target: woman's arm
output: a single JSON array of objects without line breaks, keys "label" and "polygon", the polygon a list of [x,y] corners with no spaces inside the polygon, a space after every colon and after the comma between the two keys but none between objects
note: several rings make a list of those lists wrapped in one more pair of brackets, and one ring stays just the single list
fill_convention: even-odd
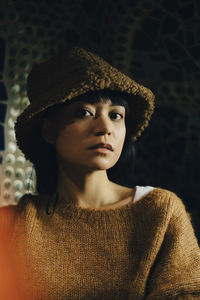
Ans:
[{"label": "woman's arm", "polygon": [[174,210],[165,234],[164,240],[151,271],[147,284],[146,300],[167,299],[186,300],[200,299],[200,251],[196,237],[188,214],[183,203],[176,195],[172,193],[173,199]]}]

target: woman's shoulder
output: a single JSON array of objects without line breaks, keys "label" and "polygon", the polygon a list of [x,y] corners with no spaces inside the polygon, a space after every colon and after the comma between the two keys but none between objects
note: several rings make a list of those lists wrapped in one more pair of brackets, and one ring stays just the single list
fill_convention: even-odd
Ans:
[{"label": "woman's shoulder", "polygon": [[182,199],[174,192],[164,188],[157,187],[152,190],[148,192],[145,196],[135,203],[134,207],[135,215],[145,220],[145,222],[153,224],[173,224],[173,228],[183,223],[188,224],[191,220],[191,216],[188,212],[186,207]]},{"label": "woman's shoulder", "polygon": [[157,208],[165,210],[166,209],[172,209],[178,207],[184,207],[183,201],[180,198],[176,193],[172,191],[165,188],[152,186],[148,185],[147,186],[135,185],[137,186],[130,188],[118,186],[120,187],[122,192],[123,198],[123,199],[127,198],[123,195],[128,195],[127,197],[131,198],[130,202],[133,202],[134,206],[134,208],[137,207],[141,207],[141,209],[146,206],[148,210],[155,209]]},{"label": "woman's shoulder", "polygon": [[155,198],[156,198],[158,202],[163,203],[168,203],[168,205],[176,207],[174,206],[177,206],[184,205],[182,200],[178,195],[176,192],[163,188],[160,187],[156,187],[154,191],[155,191]]},{"label": "woman's shoulder", "polygon": [[136,185],[135,188],[135,201],[139,200],[147,196],[149,197],[147,198],[151,198],[155,200],[162,201],[167,199],[165,198],[173,199],[177,199],[178,197],[176,193],[167,189],[160,187],[149,186],[144,186]]},{"label": "woman's shoulder", "polygon": [[145,205],[152,208],[157,208],[170,211],[170,210],[174,210],[185,209],[185,205],[181,198],[174,192],[165,188],[148,186],[136,186],[135,201],[140,203],[140,205]]}]

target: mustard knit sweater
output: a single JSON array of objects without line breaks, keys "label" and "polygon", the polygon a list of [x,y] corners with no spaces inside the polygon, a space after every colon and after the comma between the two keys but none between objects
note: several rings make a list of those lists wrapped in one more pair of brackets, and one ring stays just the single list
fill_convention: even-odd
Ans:
[{"label": "mustard knit sweater", "polygon": [[[8,249],[13,251],[4,251],[4,254],[12,253],[8,260],[13,268],[14,281],[23,292],[24,298],[20,295],[18,299],[51,300],[105,300],[118,299],[122,300],[191,299],[200,299],[200,250],[190,220],[183,203],[174,193],[160,188],[156,188],[138,201],[118,208],[106,210],[98,210],[78,207],[71,203],[67,205],[58,202],[54,214],[46,215],[47,196],[24,195],[17,206],[9,206],[0,209],[0,229],[6,233]],[[7,243],[1,243],[2,248]],[[13,298],[8,296],[5,300]]]}]

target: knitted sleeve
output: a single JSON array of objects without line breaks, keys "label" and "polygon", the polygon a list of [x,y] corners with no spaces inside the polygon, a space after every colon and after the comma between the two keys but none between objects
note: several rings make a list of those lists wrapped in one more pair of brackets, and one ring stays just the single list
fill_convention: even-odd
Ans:
[{"label": "knitted sleeve", "polygon": [[175,300],[189,300],[200,299],[200,251],[196,237],[188,214],[182,201],[173,193],[170,200],[173,207],[171,217],[169,221],[163,242],[151,271],[147,284],[147,292],[145,300],[169,300],[167,299]]}]

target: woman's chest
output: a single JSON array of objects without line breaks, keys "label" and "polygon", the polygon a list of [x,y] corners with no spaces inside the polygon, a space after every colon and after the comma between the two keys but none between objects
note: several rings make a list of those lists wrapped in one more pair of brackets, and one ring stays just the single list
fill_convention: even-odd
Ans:
[{"label": "woman's chest", "polygon": [[102,225],[101,229],[93,228],[84,223],[80,224],[72,225],[72,223],[54,224],[48,225],[40,222],[36,222],[32,227],[25,226],[23,231],[14,233],[19,238],[15,240],[15,249],[20,275],[24,281],[28,283],[30,290],[37,294],[36,300],[38,295],[42,295],[43,299],[89,299],[89,294],[94,300],[96,296],[107,297],[112,300],[111,296],[117,291],[119,298],[112,299],[124,299],[127,295],[134,272],[134,255],[132,247],[131,234],[124,234],[123,230],[113,230],[111,225]]}]

